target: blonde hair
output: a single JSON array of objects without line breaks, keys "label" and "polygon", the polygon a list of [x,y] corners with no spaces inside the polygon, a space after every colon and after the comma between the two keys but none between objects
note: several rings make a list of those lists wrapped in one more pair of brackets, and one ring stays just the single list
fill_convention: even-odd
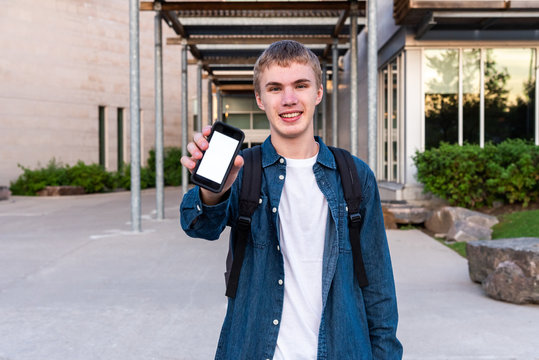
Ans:
[{"label": "blonde hair", "polygon": [[316,86],[319,87],[322,81],[322,70],[317,56],[309,49],[302,44],[292,40],[282,40],[273,43],[263,52],[257,60],[254,66],[253,85],[254,85],[255,93],[260,94],[260,84],[259,84],[261,73],[270,66],[275,64],[281,67],[289,67],[293,62],[310,65],[314,72],[316,81]]}]

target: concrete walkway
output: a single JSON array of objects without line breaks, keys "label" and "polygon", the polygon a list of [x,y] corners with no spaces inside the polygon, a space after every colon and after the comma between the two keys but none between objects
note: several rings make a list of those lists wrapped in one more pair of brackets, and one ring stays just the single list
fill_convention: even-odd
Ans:
[{"label": "concrete walkway", "polygon": [[[121,193],[54,198],[38,198],[16,197],[0,203],[0,360],[132,359],[193,360],[213,358],[226,303],[223,273],[227,244],[225,233],[221,241],[211,242],[187,238],[178,227],[179,188],[166,188],[166,221],[154,221],[154,191],[143,191],[143,233],[130,233],[129,193]],[[394,267],[400,312],[399,336],[405,347],[405,359],[539,359],[539,306],[519,306],[491,300],[483,295],[480,286],[469,281],[465,259],[418,231],[388,231]]]}]

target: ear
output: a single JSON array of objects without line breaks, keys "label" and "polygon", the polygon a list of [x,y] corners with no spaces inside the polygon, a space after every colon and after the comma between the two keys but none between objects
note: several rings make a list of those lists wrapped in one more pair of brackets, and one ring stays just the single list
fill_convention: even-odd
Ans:
[{"label": "ear", "polygon": [[259,93],[255,91],[255,96],[258,107],[262,110],[265,111],[265,108],[262,101]]},{"label": "ear", "polygon": [[323,97],[323,85],[321,84],[318,89],[317,91],[316,104],[317,106],[320,103]]}]

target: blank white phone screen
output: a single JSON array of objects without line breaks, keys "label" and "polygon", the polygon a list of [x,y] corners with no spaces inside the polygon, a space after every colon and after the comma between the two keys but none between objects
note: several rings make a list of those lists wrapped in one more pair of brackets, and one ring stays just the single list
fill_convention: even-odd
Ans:
[{"label": "blank white phone screen", "polygon": [[239,141],[216,131],[212,135],[209,146],[205,153],[197,171],[197,174],[215,182],[220,184],[223,180],[229,165],[231,159],[235,151]]}]

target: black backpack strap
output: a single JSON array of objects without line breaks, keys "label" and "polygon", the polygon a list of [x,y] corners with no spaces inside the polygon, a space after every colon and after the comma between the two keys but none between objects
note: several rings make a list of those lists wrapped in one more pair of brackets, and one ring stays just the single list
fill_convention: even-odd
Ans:
[{"label": "black backpack strap", "polygon": [[354,271],[358,280],[360,287],[364,287],[368,285],[361,249],[360,240],[360,233],[362,221],[362,217],[359,210],[362,199],[361,190],[361,184],[353,158],[349,152],[341,148],[329,147],[334,154],[340,176],[344,194],[348,209],[348,220],[349,234],[353,257]]},{"label": "black backpack strap", "polygon": [[[244,150],[242,154],[244,161],[243,177],[239,200],[238,219],[236,226],[236,232],[232,262],[229,275],[227,282],[226,297],[235,298],[245,252],[251,228],[251,217],[259,204],[262,173],[261,150],[260,145]],[[227,258],[227,267],[229,266],[230,260],[230,249]]]}]

